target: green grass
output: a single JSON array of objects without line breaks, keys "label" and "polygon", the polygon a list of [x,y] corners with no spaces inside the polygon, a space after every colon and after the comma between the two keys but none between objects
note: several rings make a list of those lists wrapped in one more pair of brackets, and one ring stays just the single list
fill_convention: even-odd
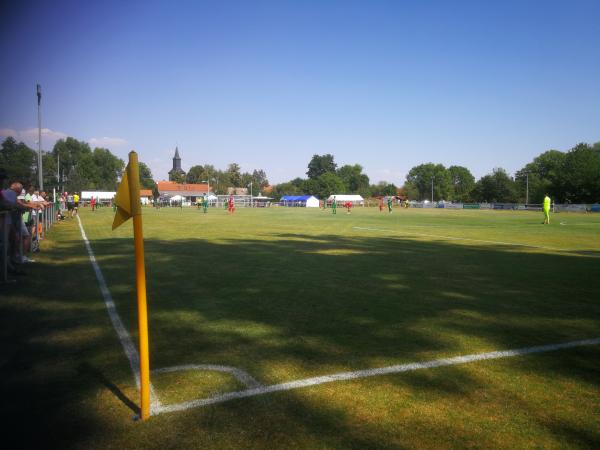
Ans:
[{"label": "green grass", "polygon": [[[241,368],[266,385],[313,376],[473,353],[600,337],[600,215],[556,214],[550,226],[541,226],[542,213],[498,211],[396,210],[391,215],[357,207],[350,215],[316,209],[239,209],[233,217],[218,209],[205,215],[194,209],[144,209],[152,368],[186,364],[220,364]],[[225,448],[592,447],[600,445],[600,350],[598,346],[315,386],[154,417],[146,423],[131,423],[138,397],[126,359],[110,323],[75,221],[56,225],[26,283],[3,287],[1,304],[3,420],[19,428],[33,419],[40,430],[28,439],[81,448]],[[120,314],[135,341],[137,334],[130,222],[111,232],[112,211],[104,209],[94,213],[84,210],[81,218]],[[187,371],[158,375],[152,380],[163,404],[173,403],[240,389],[239,383],[226,373]],[[545,248],[495,244],[491,241],[537,246]]]}]

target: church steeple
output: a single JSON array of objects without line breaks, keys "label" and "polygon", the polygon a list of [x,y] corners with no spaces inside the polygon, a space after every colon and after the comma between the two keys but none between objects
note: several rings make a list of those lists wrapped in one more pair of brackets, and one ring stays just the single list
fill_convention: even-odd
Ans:
[{"label": "church steeple", "polygon": [[179,147],[176,147],[175,152],[175,154],[173,158],[173,171],[182,171],[181,166],[181,159],[179,155],[178,148]]},{"label": "church steeple", "polygon": [[169,171],[169,181],[176,181],[180,182],[184,179],[185,173],[181,167],[181,159],[178,151],[178,147],[176,145],[175,153],[173,159],[173,167],[171,171]]}]

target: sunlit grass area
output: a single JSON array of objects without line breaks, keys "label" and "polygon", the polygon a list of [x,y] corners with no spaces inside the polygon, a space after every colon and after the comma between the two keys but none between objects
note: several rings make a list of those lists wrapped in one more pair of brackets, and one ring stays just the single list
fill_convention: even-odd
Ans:
[{"label": "sunlit grass area", "polygon": [[[600,337],[600,215],[555,214],[549,227],[541,225],[542,215],[534,212],[425,210],[394,210],[393,214],[357,207],[350,213],[296,208],[240,209],[233,216],[222,210],[164,209],[144,209],[152,369],[201,363],[239,367],[265,386],[320,375],[468,354]],[[2,313],[3,384],[6,390],[2,416],[17,423],[29,414],[40,424],[40,439],[51,437],[65,446],[129,448],[148,447],[266,448],[533,447],[591,447],[600,445],[600,350],[597,346],[321,385],[156,416],[146,423],[131,422],[139,398],[129,366],[108,316],[75,220],[56,225],[26,280],[3,288]],[[96,212],[82,211],[81,220],[121,316],[135,342],[137,336],[131,224],[111,232],[112,211],[107,208]],[[154,375],[152,382],[164,405],[242,389],[239,381],[225,373],[188,370]]]}]

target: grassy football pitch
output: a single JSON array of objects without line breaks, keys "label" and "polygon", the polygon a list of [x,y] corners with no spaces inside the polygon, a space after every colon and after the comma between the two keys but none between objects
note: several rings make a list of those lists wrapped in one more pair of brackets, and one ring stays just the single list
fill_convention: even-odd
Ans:
[{"label": "grassy football pitch", "polygon": [[[54,226],[25,282],[4,286],[1,307],[3,420],[15,428],[38,429],[22,439],[85,448],[289,448],[600,447],[600,344],[587,345],[525,355],[330,382],[229,400],[224,394],[329,375],[483,353],[600,338],[600,215],[554,214],[550,226],[543,226],[541,212],[395,209],[392,215],[374,208],[332,211],[276,207],[267,209],[239,209],[233,216],[219,208],[206,213],[190,208],[144,209],[151,361],[151,380],[164,411],[143,423],[131,421],[139,399],[131,369],[109,317],[76,220],[71,219]],[[105,208],[94,213],[84,208],[81,221],[124,326],[137,344],[137,326],[131,222],[111,232],[112,210]],[[189,402],[213,398],[227,400],[202,407]],[[228,366],[227,372],[201,365]]]}]

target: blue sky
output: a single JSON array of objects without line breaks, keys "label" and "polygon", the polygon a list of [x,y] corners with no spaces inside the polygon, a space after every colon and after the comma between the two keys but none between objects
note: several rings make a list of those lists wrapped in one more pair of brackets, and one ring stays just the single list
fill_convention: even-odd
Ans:
[{"label": "blue sky", "polygon": [[397,1],[280,1],[67,2],[1,2],[0,52],[3,62],[0,72],[0,137],[12,134],[34,146],[37,125],[35,84],[43,84],[43,147],[50,150],[55,139],[67,135],[109,148],[123,158],[133,148],[151,168],[156,179],[166,179],[175,145],[179,146],[183,168],[208,163],[224,169],[229,162],[238,162],[244,171],[263,167],[272,183],[304,175],[312,154],[333,153],[338,164],[361,163],[373,182],[384,180],[400,185],[411,166],[426,162],[465,165],[478,177],[500,166],[513,173],[541,152],[552,148],[566,150],[580,142],[600,142],[600,1],[407,2]]}]

